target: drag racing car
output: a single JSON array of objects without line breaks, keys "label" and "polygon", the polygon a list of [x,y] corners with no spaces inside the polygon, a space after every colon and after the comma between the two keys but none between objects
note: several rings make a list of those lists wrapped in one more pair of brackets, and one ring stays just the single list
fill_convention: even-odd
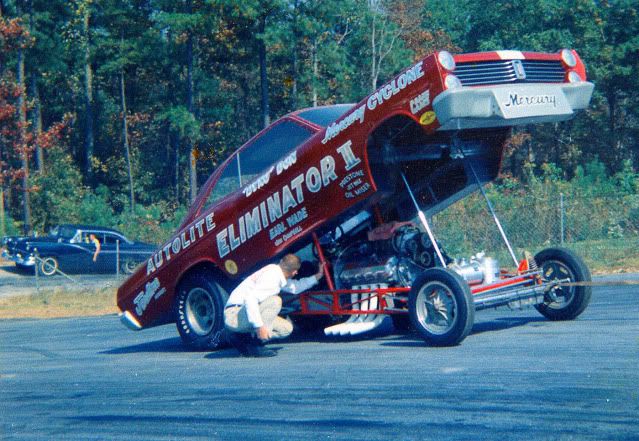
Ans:
[{"label": "drag racing car", "polygon": [[580,258],[564,248],[551,248],[521,259],[516,256],[488,199],[486,200],[513,262],[503,266],[489,254],[479,252],[466,261],[448,256],[436,238],[428,219],[462,198],[478,190],[497,177],[504,148],[514,126],[567,120],[589,105],[594,85],[586,80],[585,67],[575,50],[565,49],[555,53],[504,51],[453,55],[443,50],[416,62],[358,103],[302,109],[278,119],[233,153],[207,180],[178,231],[145,262],[118,290],[117,301],[123,324],[135,330],[174,322],[184,342],[192,347],[213,349],[223,344],[223,310],[229,292],[249,273],[291,251],[301,256],[312,268],[324,262],[325,278],[318,288],[285,302],[285,312],[300,323],[321,315],[332,319],[324,334],[334,336],[363,334],[376,328],[387,316],[410,325],[430,346],[458,345],[471,331],[475,312],[486,308],[532,305],[550,320],[571,320],[586,309],[591,295],[589,270]]}]

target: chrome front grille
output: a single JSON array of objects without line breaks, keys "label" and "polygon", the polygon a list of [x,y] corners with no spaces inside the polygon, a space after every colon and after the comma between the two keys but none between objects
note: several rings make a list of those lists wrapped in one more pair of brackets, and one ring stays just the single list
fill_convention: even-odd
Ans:
[{"label": "chrome front grille", "polygon": [[457,63],[454,73],[461,81],[463,86],[489,85],[513,83],[560,83],[564,81],[565,73],[564,69],[560,61],[516,60],[501,60],[499,61]]}]

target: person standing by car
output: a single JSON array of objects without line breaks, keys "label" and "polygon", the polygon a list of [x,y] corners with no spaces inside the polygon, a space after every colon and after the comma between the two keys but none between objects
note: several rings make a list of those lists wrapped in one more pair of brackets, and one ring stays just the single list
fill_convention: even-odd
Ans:
[{"label": "person standing by car", "polygon": [[92,258],[93,262],[96,262],[97,258],[101,250],[101,246],[100,242],[94,234],[90,234],[89,238],[92,243],[94,244],[95,248],[96,248]]},{"label": "person standing by car", "polygon": [[269,264],[252,274],[239,284],[231,293],[225,307],[224,314],[225,327],[229,332],[229,341],[243,356],[260,357],[268,357],[276,355],[275,351],[265,348],[264,343],[270,339],[284,338],[291,334],[293,327],[289,321],[278,316],[282,305],[282,301],[278,294],[282,291],[297,295],[315,285],[323,276],[323,264],[315,275],[297,280],[290,279],[297,274],[301,264],[299,257],[293,254],[287,254],[280,260],[279,264]]}]

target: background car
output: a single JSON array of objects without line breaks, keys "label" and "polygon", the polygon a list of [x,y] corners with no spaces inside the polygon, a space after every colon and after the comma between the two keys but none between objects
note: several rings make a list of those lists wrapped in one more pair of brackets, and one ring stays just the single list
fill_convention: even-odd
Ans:
[{"label": "background car", "polygon": [[3,257],[16,263],[17,267],[28,268],[37,268],[41,275],[50,276],[55,274],[58,270],[71,273],[100,272],[121,272],[127,274],[133,273],[138,264],[148,258],[155,249],[154,245],[132,241],[116,230],[98,226],[70,224],[65,224],[54,227],[47,236],[39,237],[20,237],[7,242]]}]

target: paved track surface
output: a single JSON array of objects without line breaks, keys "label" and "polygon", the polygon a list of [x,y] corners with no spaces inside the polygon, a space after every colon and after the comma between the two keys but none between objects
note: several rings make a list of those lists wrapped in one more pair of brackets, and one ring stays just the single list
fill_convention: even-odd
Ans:
[{"label": "paved track surface", "polygon": [[75,291],[91,289],[99,289],[119,286],[125,276],[120,274],[119,278],[116,274],[71,274],[70,276],[75,282],[72,281],[59,274],[51,277],[45,277],[41,276],[36,279],[33,270],[25,270],[17,268],[14,264],[5,260],[0,260],[0,298],[18,295],[27,295],[35,293],[38,289],[48,290],[63,289],[66,291]]},{"label": "paved track surface", "polygon": [[78,319],[0,321],[0,439],[13,440],[367,440],[638,440],[639,432],[639,286],[616,287],[595,287],[591,305],[577,321],[554,323],[545,320],[533,309],[514,312],[504,310],[479,312],[473,333],[457,348],[429,348],[413,336],[386,334],[370,340],[333,341],[317,336],[277,344],[279,356],[269,359],[242,359],[230,349],[211,353],[185,351],[172,325],[135,333],[122,328],[115,316]]}]

